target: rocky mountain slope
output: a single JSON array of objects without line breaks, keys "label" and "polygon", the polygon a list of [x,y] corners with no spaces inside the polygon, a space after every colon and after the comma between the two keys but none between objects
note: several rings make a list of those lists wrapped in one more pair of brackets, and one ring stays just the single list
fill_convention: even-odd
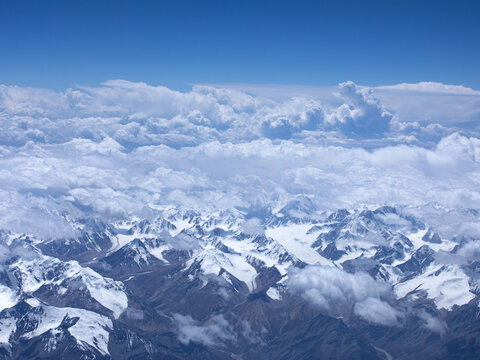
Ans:
[{"label": "rocky mountain slope", "polygon": [[[351,210],[342,209],[332,213],[319,212],[307,198],[300,198],[278,209],[265,209],[251,219],[239,211],[210,213],[176,208],[163,208],[147,219],[135,218],[107,223],[89,219],[68,219],[77,230],[77,236],[43,241],[29,235],[1,232],[0,240],[0,359],[72,358],[95,359],[245,359],[441,359],[478,358],[480,354],[480,248],[476,236],[443,236],[437,225],[420,218],[407,208],[386,206],[375,209]],[[480,216],[473,210],[460,210],[475,224]]]}]

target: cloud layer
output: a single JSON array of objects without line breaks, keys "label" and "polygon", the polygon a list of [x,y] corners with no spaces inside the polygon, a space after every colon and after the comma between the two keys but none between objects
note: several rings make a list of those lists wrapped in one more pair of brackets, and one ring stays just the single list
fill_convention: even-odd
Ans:
[{"label": "cloud layer", "polygon": [[[98,216],[108,219],[147,213],[148,209],[169,205],[218,210],[235,208],[252,213],[260,208],[282,206],[298,196],[307,195],[319,209],[374,206],[390,203],[418,206],[435,203],[445,207],[478,207],[480,199],[480,141],[469,127],[459,128],[444,121],[435,125],[404,121],[376,95],[381,91],[400,91],[396,89],[369,89],[350,82],[340,84],[328,97],[300,96],[278,101],[225,88],[196,86],[190,92],[177,92],[164,87],[113,79],[97,87],[69,89],[64,92],[9,86],[0,86],[0,227],[19,232],[32,232],[43,237],[54,237],[71,233],[66,217]],[[401,91],[413,94],[411,88],[402,86]],[[459,116],[472,108],[458,108]]]}]

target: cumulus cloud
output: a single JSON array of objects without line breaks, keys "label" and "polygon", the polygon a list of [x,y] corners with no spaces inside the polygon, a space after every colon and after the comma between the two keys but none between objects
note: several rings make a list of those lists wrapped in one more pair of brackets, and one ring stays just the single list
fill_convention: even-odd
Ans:
[{"label": "cumulus cloud", "polygon": [[349,136],[360,137],[377,137],[381,136],[389,130],[393,115],[387,111],[385,107],[381,105],[378,99],[373,96],[372,89],[358,87],[355,83],[351,81],[339,84],[338,95],[346,102],[332,111],[327,117],[328,122],[339,126],[341,130]]},{"label": "cumulus cloud", "polygon": [[459,255],[469,260],[477,259],[480,258],[480,241],[476,240],[477,241],[471,241],[467,243],[459,249],[458,254]]},{"label": "cumulus cloud", "polygon": [[[477,136],[480,129],[478,122],[480,118],[480,91],[458,85],[448,85],[431,82],[422,82],[415,84],[400,84],[388,86],[369,87],[361,86],[357,88],[368,91],[394,116],[390,124],[398,130],[403,127],[407,133],[415,133],[415,137],[420,137],[424,140],[428,138],[436,140],[451,133],[453,127],[455,132],[465,128],[471,130],[475,129]],[[341,97],[336,98],[331,95],[337,90],[332,87],[298,86],[283,85],[283,86],[245,84],[232,86],[239,91],[243,91],[279,101],[285,101],[293,97],[298,96],[317,99],[333,107],[338,107],[342,105]]]},{"label": "cumulus cloud", "polygon": [[336,128],[363,137],[387,131],[391,116],[371,93],[351,82],[340,84],[338,94],[346,102],[333,108],[317,99],[302,97],[296,97],[284,102],[276,102],[262,98],[254,97],[238,91],[197,85],[192,91],[183,93],[160,86],[153,86],[143,83],[134,83],[122,80],[110,80],[97,87],[82,87],[78,90],[69,89],[63,93],[49,90],[6,86],[0,86],[0,98],[1,120],[5,130],[0,140],[11,145],[22,145],[29,141],[48,143],[60,143],[77,138],[99,140],[107,136],[130,148],[144,145],[161,144],[177,147],[193,145],[207,140],[226,139],[231,141],[246,140],[261,137],[287,139],[300,132]]},{"label": "cumulus cloud", "polygon": [[437,94],[442,93],[458,95],[480,95],[480,91],[474,90],[470,88],[460,85],[449,85],[436,82],[420,82],[415,84],[404,83],[388,86],[378,86],[377,89],[396,90],[411,92],[424,92],[433,93]]},{"label": "cumulus cloud", "polygon": [[480,139],[466,129],[451,132],[432,143],[422,143],[418,133],[421,124],[395,130],[396,114],[379,100],[375,91],[349,82],[340,84],[328,100],[302,92],[298,96],[279,101],[247,94],[237,90],[198,86],[187,92],[174,91],[164,87],[113,79],[97,87],[70,89],[64,92],[9,86],[0,86],[0,223],[0,227],[18,232],[31,232],[46,238],[72,235],[67,218],[95,216],[108,220],[144,213],[145,209],[172,205],[216,210],[239,209],[249,218],[258,217],[272,208],[281,209],[293,200],[306,196],[317,210],[381,205],[391,203],[422,207],[432,203],[447,207],[477,207],[480,200]]},{"label": "cumulus cloud", "polygon": [[440,263],[445,264],[451,264],[464,265],[469,263],[473,261],[477,261],[480,257],[480,230],[477,229],[474,240],[471,240],[463,243],[456,248],[454,252],[438,251],[435,255],[436,260]]},{"label": "cumulus cloud", "polygon": [[263,111],[256,115],[261,123],[261,131],[264,136],[270,138],[289,139],[296,133],[306,130],[307,131],[315,130],[322,126],[325,120],[325,111],[323,105],[318,101],[310,99],[300,98],[294,98],[279,107],[271,108],[266,111]]},{"label": "cumulus cloud", "polygon": [[352,312],[362,318],[370,322],[381,325],[394,326],[398,324],[397,318],[399,314],[386,302],[392,299],[392,291],[390,285],[375,280],[365,273],[351,274],[334,267],[311,265],[301,269],[293,269],[289,274],[287,285],[292,292],[298,293],[313,304],[335,316],[346,316]]}]

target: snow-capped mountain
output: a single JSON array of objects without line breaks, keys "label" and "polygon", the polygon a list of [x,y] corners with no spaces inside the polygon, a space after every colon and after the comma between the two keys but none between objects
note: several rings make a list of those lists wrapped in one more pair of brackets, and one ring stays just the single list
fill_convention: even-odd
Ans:
[{"label": "snow-capped mountain", "polygon": [[[342,209],[331,213],[319,212],[307,198],[299,198],[283,206],[263,210],[263,218],[248,218],[242,211],[206,212],[174,208],[161,209],[147,220],[136,217],[107,224],[90,219],[69,220],[77,230],[76,236],[42,241],[32,236],[7,232],[1,233],[0,298],[0,358],[171,358],[234,359],[311,358],[314,353],[337,358],[448,358],[460,353],[471,358],[479,355],[480,301],[480,268],[477,239],[463,236],[443,235],[438,223],[418,218],[410,208],[385,206],[376,209],[350,210]],[[471,222],[479,222],[478,214],[472,210],[464,210]]]}]

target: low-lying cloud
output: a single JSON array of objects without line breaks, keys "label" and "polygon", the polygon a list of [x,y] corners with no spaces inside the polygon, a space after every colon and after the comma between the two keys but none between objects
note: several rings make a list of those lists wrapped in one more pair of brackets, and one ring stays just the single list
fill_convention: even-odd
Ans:
[{"label": "low-lying cloud", "polygon": [[235,342],[237,338],[233,329],[223,315],[215,315],[211,317],[207,323],[203,324],[195,320],[189,315],[174,314],[173,317],[177,327],[178,337],[181,342],[188,345],[191,342],[197,343],[209,346],[218,346],[226,342]]},{"label": "low-lying cloud", "polygon": [[352,313],[372,323],[389,326],[398,325],[398,312],[386,301],[394,299],[390,284],[374,280],[366,273],[351,274],[334,267],[311,265],[301,269],[293,269],[289,274],[287,285],[290,291],[299,294],[314,305],[334,316],[347,316]]}]

